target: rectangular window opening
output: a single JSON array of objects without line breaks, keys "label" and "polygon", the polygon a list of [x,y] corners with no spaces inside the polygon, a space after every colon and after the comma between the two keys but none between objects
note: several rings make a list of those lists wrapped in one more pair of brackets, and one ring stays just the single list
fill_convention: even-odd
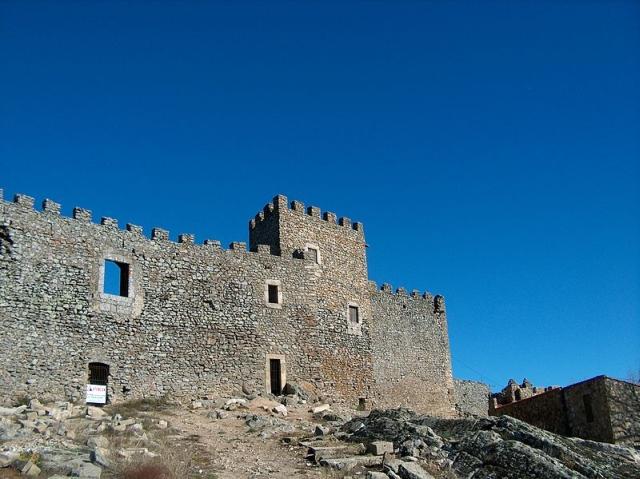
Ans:
[{"label": "rectangular window opening", "polygon": [[271,304],[278,304],[279,302],[278,286],[276,285],[269,284],[268,287],[268,302]]},{"label": "rectangular window opening", "polygon": [[594,421],[594,417],[592,403],[592,398],[590,394],[585,394],[587,395],[583,395],[583,401],[585,412],[586,420],[588,423],[592,423]]},{"label": "rectangular window opening", "polygon": [[356,306],[350,305],[349,308],[349,319],[351,323],[355,324],[359,323],[359,308]]},{"label": "rectangular window opening", "polygon": [[106,259],[104,265],[104,272],[103,293],[124,297],[129,297],[129,264]]}]

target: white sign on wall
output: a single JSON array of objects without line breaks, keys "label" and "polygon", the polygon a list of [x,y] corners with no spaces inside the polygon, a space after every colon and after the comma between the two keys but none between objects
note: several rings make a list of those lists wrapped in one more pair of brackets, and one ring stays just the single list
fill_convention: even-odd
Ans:
[{"label": "white sign on wall", "polygon": [[89,403],[106,404],[107,385],[96,385],[88,384],[86,391],[86,402]]}]

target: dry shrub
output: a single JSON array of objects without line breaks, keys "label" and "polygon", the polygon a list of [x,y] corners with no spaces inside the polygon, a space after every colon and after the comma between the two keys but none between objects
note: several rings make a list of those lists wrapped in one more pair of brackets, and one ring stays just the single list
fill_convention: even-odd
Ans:
[{"label": "dry shrub", "polygon": [[164,441],[160,441],[155,452],[159,455],[154,458],[149,458],[144,455],[136,455],[126,460],[117,461],[113,465],[118,478],[123,479],[184,479],[188,478],[193,467],[193,447],[182,447],[170,444]]},{"label": "dry shrub", "polygon": [[165,411],[171,408],[173,404],[165,395],[161,397],[155,397],[136,399],[120,402],[106,406],[104,409],[111,414],[120,414],[125,417],[137,415],[146,412],[154,412]]},{"label": "dry shrub", "polygon": [[135,466],[129,466],[122,474],[122,479],[177,479],[165,465],[158,463],[149,463]]}]

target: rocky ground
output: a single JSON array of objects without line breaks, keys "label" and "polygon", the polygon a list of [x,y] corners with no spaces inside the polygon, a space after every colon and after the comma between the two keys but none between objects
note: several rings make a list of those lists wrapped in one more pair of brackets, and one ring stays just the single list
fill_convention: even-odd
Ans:
[{"label": "rocky ground", "polygon": [[557,436],[508,417],[441,419],[420,415],[405,409],[365,412],[352,410],[338,403],[328,403],[297,389],[293,395],[277,398],[243,394],[238,397],[201,400],[186,405],[155,400],[143,400],[96,408],[62,402],[42,405],[35,399],[22,406],[0,407],[0,478],[35,477],[57,479],[68,477],[112,479],[176,479],[191,478],[248,479],[300,477],[397,479],[448,478],[640,478],[640,454],[634,449]]}]

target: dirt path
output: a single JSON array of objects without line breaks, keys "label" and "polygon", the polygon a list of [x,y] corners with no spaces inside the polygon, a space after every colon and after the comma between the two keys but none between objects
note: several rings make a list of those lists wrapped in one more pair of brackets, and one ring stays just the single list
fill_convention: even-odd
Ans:
[{"label": "dirt path", "polygon": [[[168,444],[175,448],[170,453],[176,455],[172,460],[192,461],[190,469],[194,472],[200,472],[202,478],[231,479],[247,479],[309,477],[340,477],[314,465],[308,465],[304,458],[306,448],[283,443],[282,438],[288,436],[312,435],[303,413],[292,414],[285,420],[296,427],[296,432],[277,432],[261,437],[260,430],[251,430],[244,417],[248,412],[237,411],[231,412],[225,419],[211,419],[206,416],[207,411],[174,410],[169,414],[157,415],[161,418],[167,420],[176,434],[169,433],[167,437]],[[264,417],[272,417],[265,413]]]}]

